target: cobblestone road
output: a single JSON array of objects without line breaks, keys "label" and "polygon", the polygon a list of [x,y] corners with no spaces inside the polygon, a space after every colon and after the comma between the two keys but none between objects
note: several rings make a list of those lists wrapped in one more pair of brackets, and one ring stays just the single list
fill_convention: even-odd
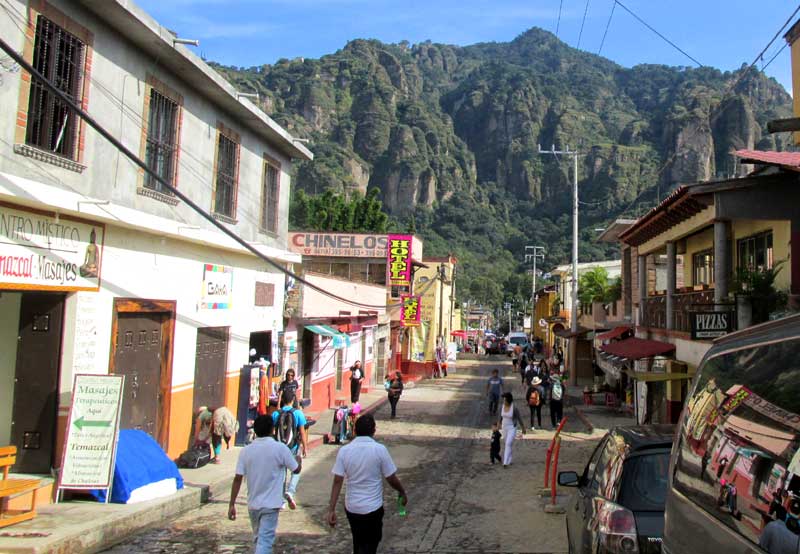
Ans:
[{"label": "cobblestone road", "polygon": [[[542,485],[545,453],[553,431],[540,429],[515,442],[513,465],[507,469],[489,464],[488,455],[490,421],[483,391],[490,368],[510,366],[505,358],[489,360],[459,362],[458,372],[443,380],[429,381],[407,390],[398,405],[398,419],[388,420],[388,406],[377,412],[377,439],[387,445],[399,469],[398,473],[409,494],[409,513],[405,518],[396,514],[390,488],[386,486],[383,553],[531,553],[566,552],[564,517],[543,513],[544,501],[535,494]],[[243,494],[240,498],[239,519],[235,522],[227,521],[227,495],[155,528],[142,533],[107,551],[114,554],[153,553],[249,553],[252,540]],[[349,530],[340,500],[340,524],[332,531],[323,521],[331,484],[331,470],[338,447],[321,446],[311,451],[305,463],[297,496],[298,510],[281,512],[275,553],[344,553],[352,551]],[[598,428],[590,435],[577,418],[572,417],[565,428],[560,469],[581,469],[604,429]],[[506,381],[517,398],[522,394],[517,377],[509,376]]]}]

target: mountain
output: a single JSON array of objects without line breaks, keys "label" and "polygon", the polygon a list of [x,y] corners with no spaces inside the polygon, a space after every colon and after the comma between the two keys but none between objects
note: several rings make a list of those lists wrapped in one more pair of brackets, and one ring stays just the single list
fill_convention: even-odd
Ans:
[{"label": "mountain", "polygon": [[788,136],[765,134],[767,120],[792,115],[790,95],[776,82],[756,70],[725,72],[716,69],[642,65],[627,69],[604,58],[568,47],[549,32],[534,27],[510,42],[477,44],[463,47],[426,42],[387,44],[374,40],[353,40],[338,52],[318,59],[280,60],[274,64],[248,68],[216,67],[240,89],[259,92],[261,107],[296,136],[310,138],[315,161],[298,164],[294,186],[314,194],[330,189],[347,193],[378,187],[386,209],[403,229],[410,224],[426,239],[426,254],[456,253],[467,273],[460,275],[462,298],[497,304],[505,297],[529,298],[530,285],[520,260],[526,244],[547,245],[546,266],[570,261],[571,161],[539,154],[539,147],[576,148],[580,151],[581,260],[614,255],[614,247],[593,242],[593,229],[619,215],[638,215],[679,185],[739,173],[730,151],[740,148],[787,149]]}]

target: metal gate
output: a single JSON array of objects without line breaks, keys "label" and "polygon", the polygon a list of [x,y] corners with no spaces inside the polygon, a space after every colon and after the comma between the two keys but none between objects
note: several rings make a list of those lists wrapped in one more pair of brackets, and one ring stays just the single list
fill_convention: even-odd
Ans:
[{"label": "metal gate", "polygon": [[343,365],[344,349],[340,348],[335,351],[336,377],[336,391],[341,390],[342,386],[343,370]]},{"label": "metal gate", "polygon": [[122,405],[121,428],[143,430],[158,440],[159,418],[161,403],[160,379],[161,375],[162,324],[166,315],[155,313],[119,313],[118,318],[116,345],[114,356],[114,373],[126,375]]},{"label": "metal gate", "polygon": [[15,471],[27,473],[50,473],[56,434],[59,363],[61,356],[62,325],[64,304],[63,295],[40,293],[23,293],[21,300],[11,430],[11,441],[17,448]]},{"label": "metal gate", "polygon": [[376,386],[383,381],[383,379],[386,373],[385,362],[385,357],[386,339],[382,338],[377,341],[376,353],[374,359],[374,364],[375,370],[373,373],[373,386]]},{"label": "metal gate", "polygon": [[217,407],[224,405],[225,385],[225,377],[227,370],[227,355],[229,331],[229,327],[210,327],[206,328],[198,328],[197,333],[194,384],[194,399],[193,404],[195,412],[200,406]]}]

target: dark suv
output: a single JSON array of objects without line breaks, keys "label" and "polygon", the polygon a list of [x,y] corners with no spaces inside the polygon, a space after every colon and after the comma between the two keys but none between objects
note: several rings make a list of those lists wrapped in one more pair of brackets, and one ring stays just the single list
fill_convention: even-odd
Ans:
[{"label": "dark suv", "polygon": [[576,486],[578,490],[569,503],[566,514],[569,553],[647,554],[660,552],[664,523],[664,506],[666,494],[670,451],[675,429],[673,425],[614,427],[599,443],[581,476],[571,471],[558,473],[559,484],[563,486]]}]

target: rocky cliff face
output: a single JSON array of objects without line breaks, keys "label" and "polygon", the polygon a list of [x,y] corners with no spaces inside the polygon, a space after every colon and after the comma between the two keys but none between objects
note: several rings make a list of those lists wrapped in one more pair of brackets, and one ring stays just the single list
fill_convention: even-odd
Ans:
[{"label": "rocky cliff face", "polygon": [[263,94],[262,107],[297,136],[312,137],[316,161],[300,165],[295,185],[315,193],[329,188],[348,191],[380,187],[386,208],[397,215],[410,214],[416,207],[435,207],[458,193],[481,199],[486,187],[543,209],[555,219],[566,205],[562,197],[571,182],[564,165],[538,154],[538,145],[577,148],[583,153],[579,173],[583,195],[606,217],[637,199],[664,193],[678,185],[737,173],[730,151],[743,147],[784,148],[783,138],[763,135],[766,119],[791,115],[790,96],[773,80],[753,71],[731,89],[740,72],[654,66],[620,67],[609,60],[570,48],[545,31],[534,28],[510,42],[459,47],[427,43],[413,45],[354,40],[339,52],[314,60],[279,61],[275,65],[248,69],[220,68],[231,80]]}]

